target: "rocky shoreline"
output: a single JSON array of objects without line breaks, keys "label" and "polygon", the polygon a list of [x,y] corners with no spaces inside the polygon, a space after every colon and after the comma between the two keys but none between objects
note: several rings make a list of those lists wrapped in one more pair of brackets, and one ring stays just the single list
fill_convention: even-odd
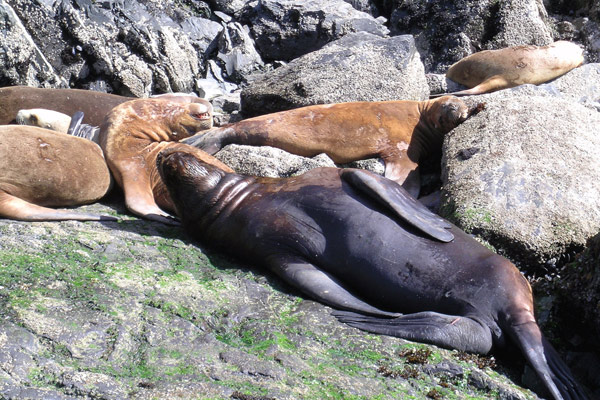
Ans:
[{"label": "rocky shoreline", "polygon": [[[594,398],[600,396],[600,348],[595,341],[599,328],[597,284],[600,274],[597,235],[600,230],[600,136],[596,133],[600,117],[600,3],[532,0],[490,1],[461,0],[457,2],[240,0],[182,1],[0,0],[0,30],[6,39],[0,43],[0,86],[75,87],[138,97],[173,91],[194,92],[211,100],[219,114],[216,123],[312,104],[363,100],[424,99],[434,93],[459,89],[442,75],[450,64],[476,51],[520,44],[547,44],[555,40],[572,40],[584,48],[587,63],[562,77],[539,86],[526,85],[496,93],[464,98],[469,104],[484,103],[483,110],[449,133],[438,158],[433,159],[427,191],[442,189],[441,214],[516,263],[535,286],[539,323]],[[538,398],[522,386],[537,389],[534,374],[518,360],[500,359],[492,370],[490,360],[392,338],[366,334],[338,323],[324,306],[306,299],[260,269],[206,250],[175,228],[133,218],[125,212],[119,192],[103,202],[81,208],[120,216],[120,223],[28,223],[0,220],[0,317],[0,397],[13,399],[230,398],[244,399],[399,398]],[[333,162],[323,155],[308,160],[273,149],[229,146],[217,155],[240,172],[284,177]],[[371,159],[365,167],[381,172],[381,163]]]}]

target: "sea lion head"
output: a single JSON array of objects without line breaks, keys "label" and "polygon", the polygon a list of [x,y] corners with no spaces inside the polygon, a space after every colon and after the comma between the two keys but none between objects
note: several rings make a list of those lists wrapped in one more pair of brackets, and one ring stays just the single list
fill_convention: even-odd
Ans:
[{"label": "sea lion head", "polygon": [[454,96],[444,96],[430,101],[429,110],[427,114],[432,127],[438,131],[445,134],[453,129],[465,120],[469,114],[469,108],[462,100]]},{"label": "sea lion head", "polygon": [[185,107],[186,112],[182,113],[178,116],[178,123],[187,129],[193,131],[193,134],[210,129],[213,125],[213,108],[209,101],[198,99],[202,102],[197,102],[186,104]]},{"label": "sea lion head", "polygon": [[217,167],[203,161],[194,153],[197,149],[193,148],[188,151],[180,146],[164,149],[157,155],[156,164],[161,177],[167,188],[177,211],[178,215],[182,216],[182,212],[195,209],[208,193],[216,187],[226,174],[226,172]]},{"label": "sea lion head", "polygon": [[15,119],[17,124],[35,126],[60,132],[65,133],[67,132],[69,125],[71,121],[71,117],[65,114],[55,111],[47,109],[21,109],[17,114]]}]

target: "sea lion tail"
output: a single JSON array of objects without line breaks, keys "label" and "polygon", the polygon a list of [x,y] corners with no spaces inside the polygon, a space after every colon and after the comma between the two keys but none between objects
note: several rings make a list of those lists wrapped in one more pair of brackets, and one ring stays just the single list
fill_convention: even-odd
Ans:
[{"label": "sea lion tail", "polygon": [[556,400],[584,400],[589,398],[587,396],[576,382],[567,366],[547,340],[543,336],[539,328],[535,322],[528,322],[523,324],[513,325],[507,330],[516,341],[528,361],[534,369],[551,395]]}]

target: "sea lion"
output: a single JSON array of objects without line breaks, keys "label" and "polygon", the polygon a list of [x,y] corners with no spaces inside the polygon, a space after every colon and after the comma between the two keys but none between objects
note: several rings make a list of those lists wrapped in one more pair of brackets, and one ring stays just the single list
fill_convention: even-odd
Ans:
[{"label": "sea lion", "polygon": [[46,207],[70,207],[95,202],[104,196],[111,188],[111,177],[99,146],[87,140],[32,126],[6,125],[0,127],[0,217],[28,221],[71,220],[116,220],[116,218],[75,212],[67,210],[58,210]]},{"label": "sea lion", "polygon": [[554,399],[585,399],[584,395],[565,365],[543,336],[535,320],[532,292],[527,281],[510,261],[492,252],[473,238],[425,208],[396,183],[368,171],[352,169],[319,168],[293,178],[256,178],[227,173],[204,163],[188,152],[172,149],[161,152],[157,158],[158,168],[186,230],[204,244],[224,249],[231,254],[267,267],[287,282],[314,299],[346,312],[338,311],[335,316],[350,325],[369,331],[471,352],[484,353],[503,347],[509,339],[516,343],[535,370]]},{"label": "sea lion", "polygon": [[379,157],[385,162],[385,176],[398,182],[416,196],[419,190],[418,162],[427,155],[440,151],[444,135],[467,118],[469,109],[460,99],[448,96],[434,100],[418,101],[355,102],[308,106],[252,118],[211,130],[183,141],[212,154],[228,144],[265,145],[279,148],[294,154],[311,157],[324,152],[337,164],[368,158]]},{"label": "sea lion", "polygon": [[71,122],[71,117],[63,113],[52,110],[40,108],[34,109],[23,109],[18,111],[15,119],[17,124],[24,125],[35,126],[63,133],[67,133]]},{"label": "sea lion", "polygon": [[74,89],[50,89],[21,86],[0,88],[0,125],[15,123],[15,117],[20,109],[44,108],[71,115],[78,111],[84,111],[86,118],[84,122],[98,127],[113,107],[114,107],[133,98],[88,90]]},{"label": "sea lion", "polygon": [[562,75],[583,63],[583,50],[577,45],[567,41],[557,41],[545,47],[527,45],[511,47],[495,50],[480,51],[462,59],[451,66],[446,73],[446,77],[469,88],[462,91],[450,93],[457,96],[472,95],[487,93],[528,83],[537,85],[548,81]]},{"label": "sea lion", "polygon": [[[173,214],[174,208],[156,170],[156,156],[160,151],[181,139],[210,128],[212,124],[212,106],[208,101],[192,96],[175,96],[149,99],[132,100],[115,107],[107,116],[100,128],[99,143],[104,153],[109,167],[117,183],[124,191],[126,206],[131,212],[144,218],[172,224],[173,220],[169,213]],[[198,158],[202,157],[209,162],[231,171],[226,165],[196,148]]]}]

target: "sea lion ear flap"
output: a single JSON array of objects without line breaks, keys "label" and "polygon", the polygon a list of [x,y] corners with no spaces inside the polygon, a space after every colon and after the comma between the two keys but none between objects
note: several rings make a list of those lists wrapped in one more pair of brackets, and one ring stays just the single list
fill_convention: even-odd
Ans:
[{"label": "sea lion ear flap", "polygon": [[353,169],[344,169],[341,174],[342,179],[348,183],[355,189],[367,195],[374,200],[391,210],[399,217],[433,238],[443,242],[449,242],[454,239],[454,235],[448,230],[452,225],[442,218],[428,210],[425,206],[412,197],[399,185],[395,182],[368,171]]}]

